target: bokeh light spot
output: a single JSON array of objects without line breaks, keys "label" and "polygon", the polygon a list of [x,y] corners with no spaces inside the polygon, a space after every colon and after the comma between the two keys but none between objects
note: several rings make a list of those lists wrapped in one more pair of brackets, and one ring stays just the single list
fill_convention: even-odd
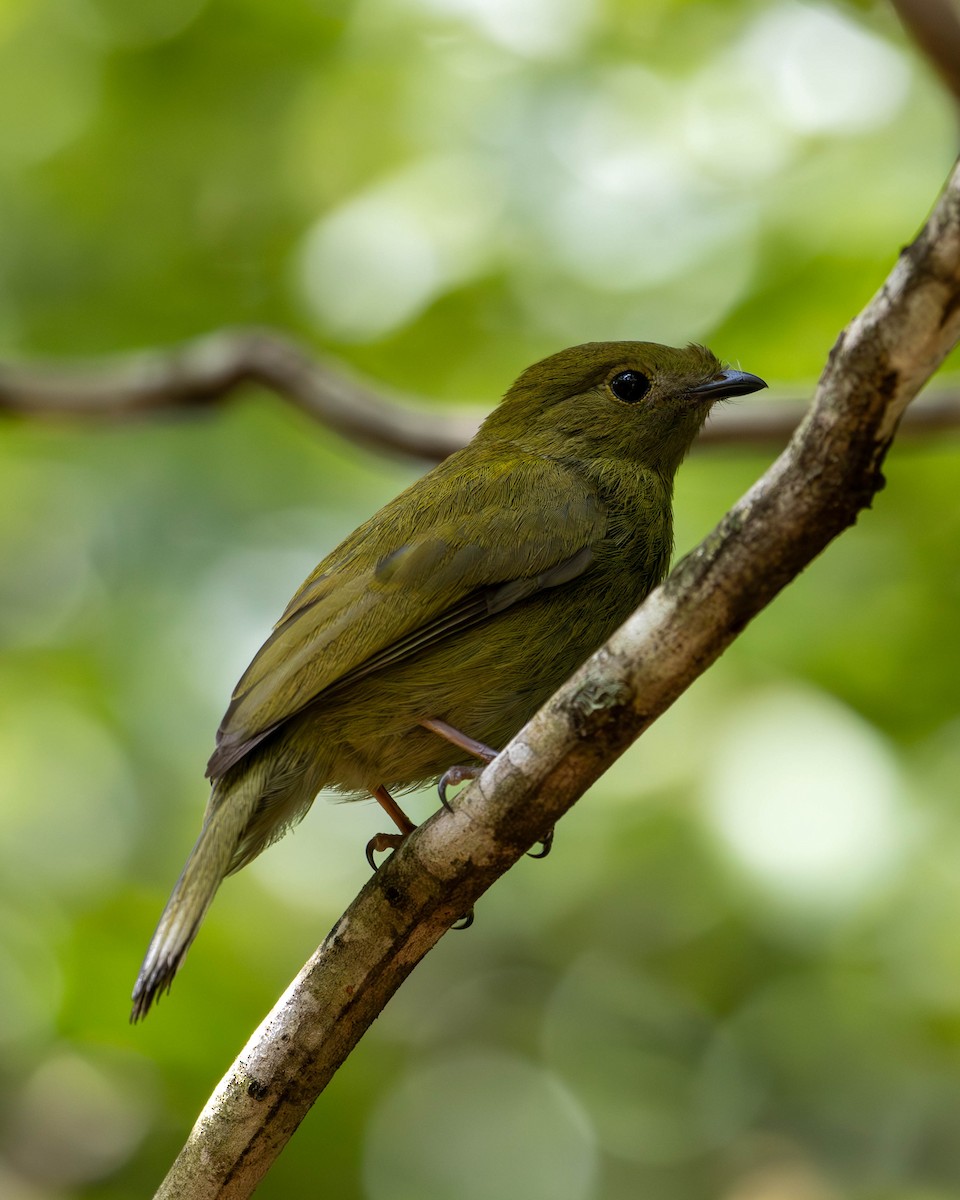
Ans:
[{"label": "bokeh light spot", "polygon": [[43,161],[69,144],[83,131],[94,112],[99,90],[98,68],[90,53],[36,23],[25,23],[4,40],[0,29],[0,130],[0,171]]},{"label": "bokeh light spot", "polygon": [[498,1052],[460,1052],[408,1074],[382,1101],[368,1129],[364,1171],[369,1200],[490,1200],[587,1200],[596,1195],[596,1153],[591,1128],[578,1104],[552,1072]]},{"label": "bokeh light spot", "polygon": [[88,34],[107,44],[128,47],[141,47],[169,40],[184,32],[197,18],[206,6],[209,0],[137,0],[136,4],[124,0],[72,0],[76,22],[85,26]]},{"label": "bokeh light spot", "polygon": [[595,6],[593,0],[418,0],[421,6],[431,12],[461,18],[494,43],[520,56],[533,58],[558,56],[570,52],[579,44],[591,22]]},{"label": "bokeh light spot", "polygon": [[764,12],[743,41],[742,64],[756,69],[769,86],[769,95],[785,123],[804,134],[857,132],[883,125],[895,115],[905,101],[909,87],[909,69],[902,53],[834,8],[790,2]]},{"label": "bokeh light spot", "polygon": [[828,695],[810,690],[781,688],[762,693],[734,712],[719,738],[716,759],[704,769],[704,800],[707,823],[734,860],[754,879],[771,892],[811,907],[842,907],[854,903],[886,880],[902,856],[909,824],[901,799],[901,785],[894,757],[880,735],[847,707]]},{"label": "bokeh light spot", "polygon": [[736,1047],[728,1037],[720,1041],[708,1016],[688,996],[641,972],[592,952],[581,957],[566,974],[549,1003],[543,1026],[543,1043],[548,1062],[555,1067],[591,1116],[602,1148],[621,1160],[652,1165],[686,1161],[739,1132],[756,1112],[757,1092],[737,1059]]},{"label": "bokeh light spot", "polygon": [[113,875],[130,850],[134,834],[134,784],[122,751],[107,729],[90,716],[61,698],[35,693],[0,702],[0,863],[6,871],[29,871],[56,895],[114,887]]},{"label": "bokeh light spot", "polygon": [[348,341],[372,340],[415,318],[439,293],[477,272],[485,262],[491,225],[500,206],[494,185],[475,160],[465,157],[427,161],[345,202],[342,206],[319,220],[305,236],[296,261],[301,290],[311,312],[331,334]]},{"label": "bokeh light spot", "polygon": [[71,1050],[63,1050],[44,1060],[27,1083],[12,1128],[8,1130],[11,1157],[24,1176],[46,1184],[63,1185],[88,1183],[112,1172],[134,1152],[147,1131],[153,1114],[153,1097],[142,1068],[126,1079],[127,1071],[114,1072]]}]

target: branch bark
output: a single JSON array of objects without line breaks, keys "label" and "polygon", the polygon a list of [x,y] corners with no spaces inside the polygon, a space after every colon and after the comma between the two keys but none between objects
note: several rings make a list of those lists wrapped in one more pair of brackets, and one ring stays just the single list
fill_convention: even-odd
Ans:
[{"label": "branch bark", "polygon": [[[161,412],[189,412],[226,402],[250,384],[268,388],[338,434],[370,448],[430,461],[440,461],[470,440],[485,413],[473,409],[452,414],[407,401],[402,403],[385,399],[370,386],[318,358],[289,337],[268,329],[223,329],[167,349],[152,349],[73,363],[0,363],[0,411],[36,419],[130,420]],[[699,447],[730,445],[782,448],[798,424],[806,407],[802,401],[772,399],[716,409],[698,443]],[[907,431],[918,436],[946,429],[960,429],[960,395],[944,393],[928,399],[908,416]]]},{"label": "branch bark", "polygon": [[960,171],[956,168],[922,232],[904,252],[880,291],[839,337],[818,385],[814,402],[784,453],[627,623],[529,723],[458,800],[455,813],[441,811],[422,825],[367,884],[252,1037],[211,1098],[158,1193],[158,1197],[248,1197],[333,1074],[406,976],[456,919],[572,806],[601,773],[714,661],[755,615],[869,504],[882,483],[881,465],[907,405],[960,337]]}]

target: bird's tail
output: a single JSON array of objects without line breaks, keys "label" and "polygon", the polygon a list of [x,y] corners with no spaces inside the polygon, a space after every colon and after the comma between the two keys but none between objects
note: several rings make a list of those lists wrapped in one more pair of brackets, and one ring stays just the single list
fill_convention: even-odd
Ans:
[{"label": "bird's tail", "polygon": [[202,829],[162,914],[143,961],[132,995],[131,1023],[146,1015],[155,999],[169,989],[197,932],[221,882],[230,869],[239,842],[255,811],[260,797],[260,790],[250,772],[229,790],[219,780],[212,793]]}]

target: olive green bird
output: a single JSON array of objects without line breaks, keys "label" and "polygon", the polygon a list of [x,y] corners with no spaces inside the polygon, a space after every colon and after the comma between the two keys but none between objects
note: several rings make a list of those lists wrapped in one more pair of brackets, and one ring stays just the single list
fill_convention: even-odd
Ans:
[{"label": "olive green bird", "polygon": [[398,845],[413,828],[390,794],[441,777],[459,779],[477,773],[462,765],[466,754],[487,760],[512,737],[567,677],[619,626],[666,574],[672,549],[673,477],[716,400],[764,388],[761,378],[724,367],[707,348],[628,342],[591,343],[564,350],[525,370],[471,441],[381,509],[325,558],[300,588],[239,682],[220,727],[207,771],[213,785],[200,834],[157,926],[133,992],[132,1020],[144,1016],[159,993],[168,990],[224,876],[242,868],[304,816],[321,788],[332,787],[349,797],[376,796],[401,831],[373,839],[376,850]]}]

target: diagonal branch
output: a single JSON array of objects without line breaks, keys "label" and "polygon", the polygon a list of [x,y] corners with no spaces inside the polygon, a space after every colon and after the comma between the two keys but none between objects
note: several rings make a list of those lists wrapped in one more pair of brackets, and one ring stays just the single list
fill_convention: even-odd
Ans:
[{"label": "diagonal branch", "polygon": [[643,606],[515,738],[457,803],[455,813],[440,812],[426,822],[366,885],[248,1043],[207,1104],[158,1197],[248,1197],[319,1094],[408,973],[461,914],[571,807],[596,778],[714,661],[757,613],[869,504],[882,483],[881,464],[907,405],[960,337],[960,167],[956,168],[920,236],[903,253],[881,290],[837,340],[810,409],[785,452]]},{"label": "diagonal branch", "polygon": [[960,105],[960,14],[954,0],[892,0],[893,5],[905,29],[939,75],[956,103]]},{"label": "diagonal branch", "polygon": [[[167,411],[191,411],[224,403],[250,383],[268,388],[338,434],[368,447],[431,461],[441,460],[470,440],[484,414],[472,409],[453,414],[407,402],[394,402],[317,357],[286,335],[268,329],[240,328],[217,331],[167,349],[152,349],[73,363],[0,363],[0,410],[34,419],[48,418],[127,420]],[[699,446],[744,445],[783,447],[803,416],[804,403],[774,399],[715,410],[699,441]],[[907,430],[916,436],[960,427],[960,394],[932,396],[908,415]]]}]

